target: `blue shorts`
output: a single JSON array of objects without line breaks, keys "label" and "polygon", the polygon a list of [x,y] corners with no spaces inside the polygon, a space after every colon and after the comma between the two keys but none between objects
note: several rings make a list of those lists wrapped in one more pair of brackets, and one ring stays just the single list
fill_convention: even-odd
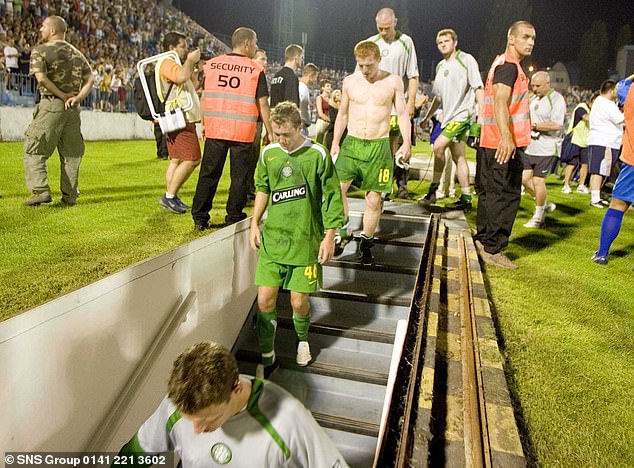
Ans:
[{"label": "blue shorts", "polygon": [[[600,175],[600,169],[601,163],[605,156],[606,147],[602,146],[591,145],[588,147],[589,165],[589,173],[592,174]],[[618,149],[606,148],[611,151],[612,161],[611,166],[613,169],[618,159],[619,151]]]},{"label": "blue shorts", "polygon": [[620,172],[612,192],[612,197],[629,203],[634,203],[634,166],[628,164],[623,161]]}]

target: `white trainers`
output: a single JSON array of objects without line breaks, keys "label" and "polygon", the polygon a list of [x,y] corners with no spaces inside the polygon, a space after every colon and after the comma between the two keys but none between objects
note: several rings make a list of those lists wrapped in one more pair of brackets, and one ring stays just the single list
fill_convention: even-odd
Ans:
[{"label": "white trainers", "polygon": [[576,190],[576,193],[587,194],[591,193],[590,192],[588,188],[584,185],[579,185]]},{"label": "white trainers", "polygon": [[540,229],[544,227],[545,224],[544,219],[538,218],[534,216],[528,222],[523,225],[526,228]]},{"label": "white trainers", "polygon": [[565,194],[569,194],[572,193],[572,189],[568,186],[566,186],[566,185],[562,187],[561,192]]},{"label": "white trainers", "polygon": [[312,356],[310,350],[309,343],[306,341],[300,341],[298,344],[297,350],[296,363],[300,366],[306,366],[312,360]]},{"label": "white trainers", "polygon": [[556,208],[556,204],[552,202],[548,201],[547,200],[545,207],[545,211],[546,213],[550,213],[554,211]]}]

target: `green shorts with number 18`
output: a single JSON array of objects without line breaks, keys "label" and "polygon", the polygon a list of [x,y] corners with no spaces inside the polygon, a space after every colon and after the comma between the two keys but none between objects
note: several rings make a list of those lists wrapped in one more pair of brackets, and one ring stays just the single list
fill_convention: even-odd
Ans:
[{"label": "green shorts with number 18", "polygon": [[287,290],[307,294],[315,292],[322,281],[322,268],[321,264],[317,263],[310,265],[300,266],[280,264],[275,262],[266,255],[263,250],[260,250],[256,269],[255,282],[256,286],[278,287],[282,287]]},{"label": "green shorts with number 18", "polygon": [[370,191],[382,193],[392,193],[392,178],[394,162],[388,137],[370,140],[361,139],[347,135],[341,147],[335,165],[340,181],[345,182],[353,180],[354,185],[365,191]]}]

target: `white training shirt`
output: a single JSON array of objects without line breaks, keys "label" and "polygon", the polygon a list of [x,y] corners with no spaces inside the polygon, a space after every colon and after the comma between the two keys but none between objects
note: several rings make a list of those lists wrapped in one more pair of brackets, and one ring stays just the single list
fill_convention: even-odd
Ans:
[{"label": "white training shirt", "polygon": [[[560,124],[563,127],[566,110],[566,105],[565,100],[562,95],[555,90],[551,89],[546,95],[540,98],[535,97],[530,103],[530,110],[531,122],[537,124],[549,121]],[[562,130],[557,131],[543,132],[533,132],[531,141],[525,151],[526,154],[534,156],[559,156]]]},{"label": "white training shirt", "polygon": [[190,421],[182,417],[172,402],[166,397],[155,412],[142,426],[134,437],[122,450],[122,454],[138,453],[175,452],[180,458],[184,468],[234,467],[251,467],[344,468],[348,466],[337,448],[305,407],[295,398],[279,386],[271,382],[253,379],[251,395],[246,408],[231,418],[220,428],[213,432],[196,434]]},{"label": "white training shirt", "polygon": [[307,85],[300,80],[299,83],[299,109],[301,118],[303,122],[307,126],[311,124],[310,107],[310,91]]},{"label": "white training shirt", "polygon": [[439,63],[436,69],[436,74],[432,90],[432,94],[440,97],[443,111],[443,120],[441,125],[443,129],[449,122],[467,122],[475,112],[475,90],[484,87],[481,77],[478,64],[474,57],[467,53],[457,50],[454,58],[448,61],[444,59]]},{"label": "white training shirt", "polygon": [[374,35],[366,40],[374,42],[379,46],[381,55],[380,68],[390,73],[395,74],[403,78],[404,88],[405,93],[407,96],[408,84],[409,79],[419,76],[417,58],[415,48],[412,39],[407,35],[397,31],[395,39],[388,44],[379,34]]},{"label": "white training shirt", "polygon": [[587,139],[587,145],[591,145],[607,147],[614,149],[619,149],[622,143],[624,116],[616,104],[612,101],[600,95],[595,100],[591,108],[589,118],[590,130]]},{"label": "white training shirt", "polygon": [[18,52],[16,48],[8,45],[4,47],[5,64],[6,68],[11,68],[16,69],[19,67],[18,62]]}]

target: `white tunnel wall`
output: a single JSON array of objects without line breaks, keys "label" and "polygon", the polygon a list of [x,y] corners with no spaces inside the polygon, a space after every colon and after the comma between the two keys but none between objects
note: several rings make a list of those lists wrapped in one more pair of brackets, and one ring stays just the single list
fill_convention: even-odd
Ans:
[{"label": "white tunnel wall", "polygon": [[138,389],[132,409],[100,450],[116,451],[154,410],[164,395],[171,365],[176,356],[189,345],[204,340],[213,340],[231,348],[257,295],[253,282],[256,260],[248,241],[248,219],[169,252],[134,265],[99,281],[22,314],[0,324],[0,412],[3,423],[0,427],[0,451],[82,451],[100,425],[169,314],[176,307],[179,294],[184,299],[191,290],[198,294],[185,320],[181,323],[154,363],[145,381]]}]

